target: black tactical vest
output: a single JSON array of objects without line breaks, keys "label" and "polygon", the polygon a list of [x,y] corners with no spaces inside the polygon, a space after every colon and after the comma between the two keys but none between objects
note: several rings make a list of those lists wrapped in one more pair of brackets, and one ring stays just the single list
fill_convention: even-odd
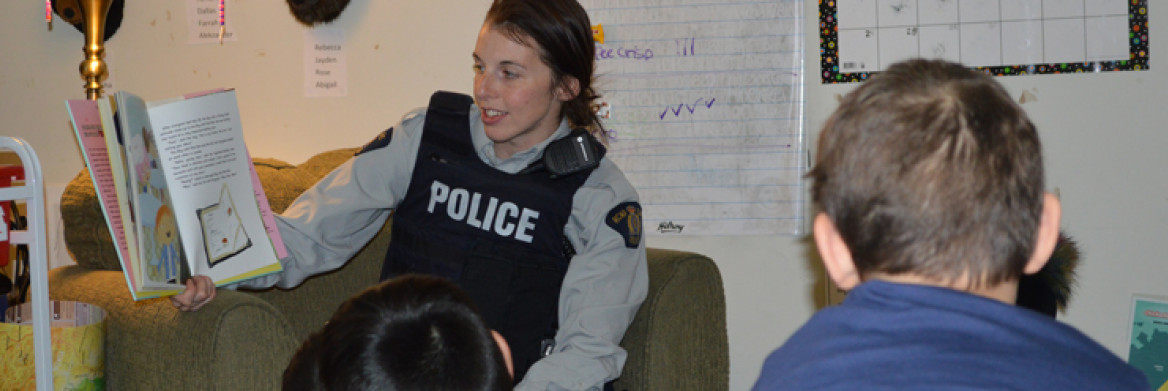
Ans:
[{"label": "black tactical vest", "polygon": [[473,99],[465,95],[440,91],[432,96],[425,120],[421,143],[409,188],[393,215],[391,242],[381,276],[382,280],[406,273],[421,273],[449,278],[468,291],[488,325],[504,336],[512,348],[516,384],[553,340],[557,329],[557,311],[560,289],[572,252],[563,234],[571,212],[573,196],[592,170],[552,179],[545,169],[523,174],[508,174],[485,164],[476,154],[469,131],[469,109]]}]

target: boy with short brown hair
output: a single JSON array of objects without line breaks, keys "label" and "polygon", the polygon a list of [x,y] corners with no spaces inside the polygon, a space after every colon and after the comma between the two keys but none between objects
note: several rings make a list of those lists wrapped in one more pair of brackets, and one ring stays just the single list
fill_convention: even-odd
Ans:
[{"label": "boy with short brown hair", "polygon": [[1057,198],[1045,192],[1041,145],[1033,123],[992,77],[952,63],[933,60],[912,60],[891,66],[845,97],[820,134],[818,158],[811,172],[813,199],[822,210],[814,219],[814,237],[828,274],[838,286],[851,292],[841,305],[820,311],[766,360],[755,390],[987,389],[1150,390],[1143,374],[1073,328],[1014,305],[1019,277],[1038,271],[1049,258],[1057,239],[1061,210]]}]

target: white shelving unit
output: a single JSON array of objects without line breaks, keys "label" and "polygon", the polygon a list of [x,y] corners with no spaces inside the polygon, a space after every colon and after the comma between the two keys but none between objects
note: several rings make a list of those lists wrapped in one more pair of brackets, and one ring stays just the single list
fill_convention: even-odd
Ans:
[{"label": "white shelving unit", "polygon": [[47,277],[48,270],[46,238],[44,184],[40,162],[33,148],[23,139],[5,136],[0,136],[0,150],[11,150],[19,156],[25,171],[23,186],[0,187],[0,202],[13,201],[25,201],[28,224],[23,231],[9,230],[10,244],[26,244],[29,249],[30,289],[33,319],[34,347],[37,391],[46,391],[53,390],[51,331]]}]

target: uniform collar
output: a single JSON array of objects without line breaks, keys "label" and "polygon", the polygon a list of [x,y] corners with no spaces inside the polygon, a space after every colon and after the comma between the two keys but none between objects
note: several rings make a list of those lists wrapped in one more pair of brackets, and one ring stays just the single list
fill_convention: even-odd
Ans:
[{"label": "uniform collar", "polygon": [[478,115],[478,107],[472,107],[470,120],[471,136],[476,152],[480,159],[495,168],[505,172],[513,174],[525,168],[542,157],[543,151],[549,143],[565,136],[570,133],[570,127],[566,119],[562,119],[558,127],[552,136],[527,150],[519,152],[506,159],[499,159],[496,155],[493,147],[494,143],[486,136],[484,126]]}]

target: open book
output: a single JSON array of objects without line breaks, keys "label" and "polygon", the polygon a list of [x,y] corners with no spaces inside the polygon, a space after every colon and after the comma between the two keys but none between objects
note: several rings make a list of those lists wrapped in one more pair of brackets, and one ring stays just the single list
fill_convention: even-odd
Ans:
[{"label": "open book", "polygon": [[278,259],[287,255],[244,141],[236,98],[234,90],[216,90],[148,104],[134,94],[119,92],[109,98],[96,101],[72,100],[67,102],[75,132],[96,190],[132,295],[135,300],[173,295],[184,290],[183,282],[192,275],[205,275],[222,285],[281,271]]}]

